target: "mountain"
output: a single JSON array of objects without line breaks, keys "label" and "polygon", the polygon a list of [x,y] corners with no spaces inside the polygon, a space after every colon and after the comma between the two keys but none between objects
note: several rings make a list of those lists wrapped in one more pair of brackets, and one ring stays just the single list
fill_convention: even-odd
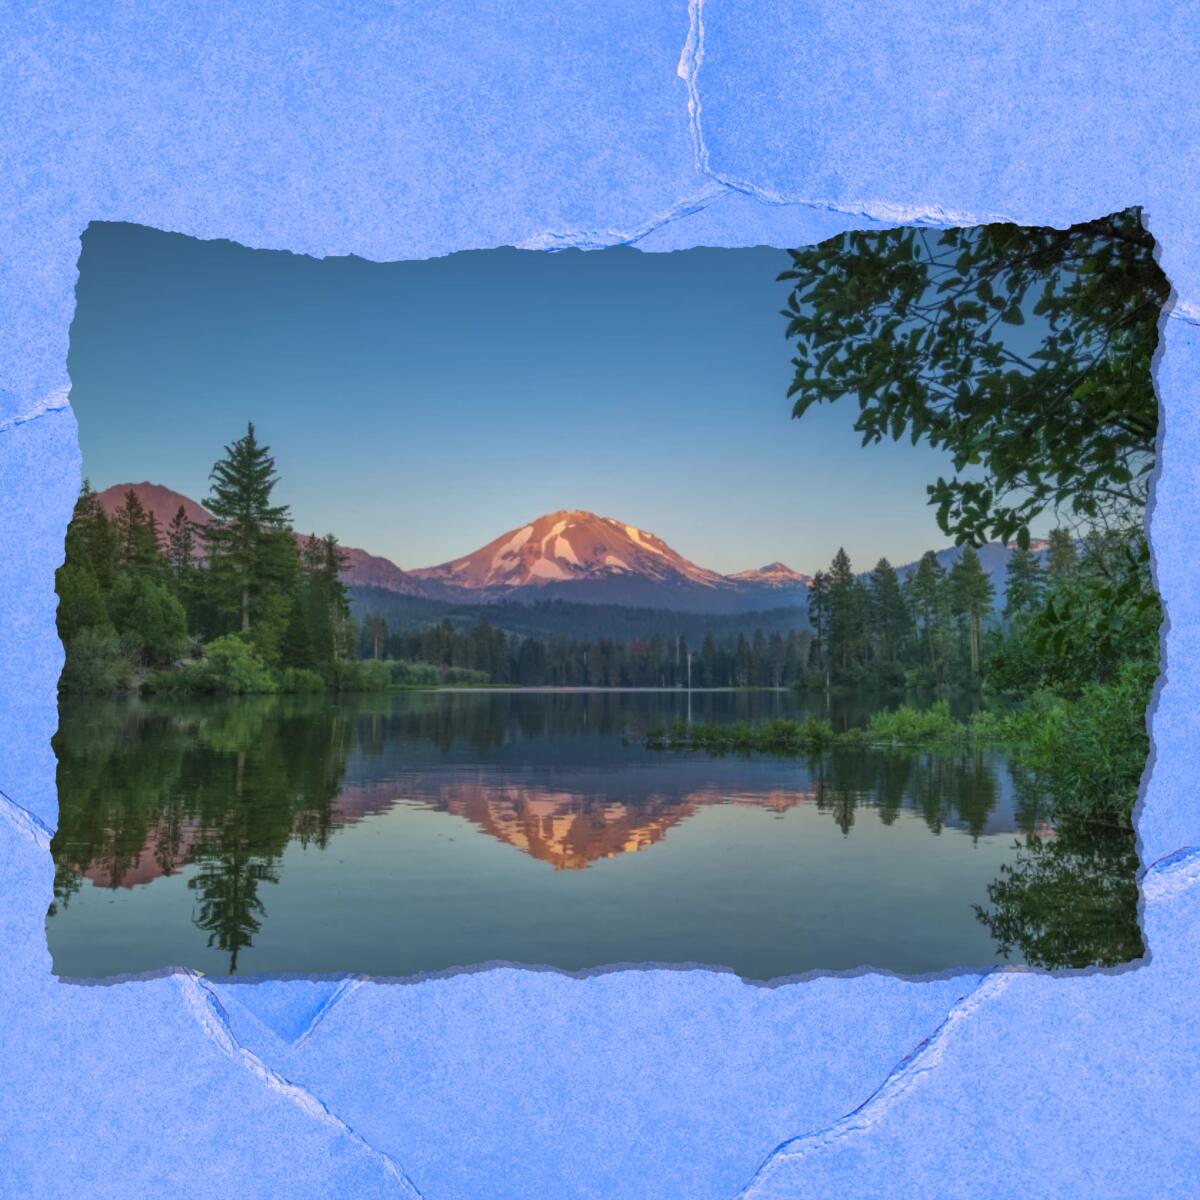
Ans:
[{"label": "mountain", "polygon": [[809,630],[806,608],[776,599],[776,606],[723,613],[672,610],[658,606],[640,606],[543,598],[540,593],[517,592],[513,599],[434,600],[378,588],[349,586],[352,615],[360,622],[370,615],[382,616],[391,630],[411,630],[446,621],[461,632],[483,621],[513,634],[543,638],[610,639],[622,642],[659,636],[667,640],[683,636],[691,646],[699,646],[709,632],[718,640],[743,634],[749,638],[758,630],[783,634]]},{"label": "mountain", "polygon": [[[474,552],[433,567],[405,571],[390,560],[355,547],[342,547],[349,559],[342,580],[358,592],[357,601],[389,594],[454,606],[523,605],[562,602],[569,605],[600,605],[695,614],[725,615],[806,609],[811,577],[778,561],[726,576],[696,564],[655,535],[632,524],[582,510],[563,510],[546,514],[521,527],[507,531]],[[145,481],[112,486],[97,494],[102,508],[111,516],[131,489],[164,530],[182,504],[192,522],[204,526],[212,515],[190,498],[163,486]],[[1011,550],[994,542],[978,549],[983,567],[996,584],[996,609],[1003,608],[1004,573]],[[937,559],[947,571],[962,553],[958,546],[938,551]],[[916,569],[916,562],[896,568],[902,581]],[[1033,543],[1034,550],[1044,555],[1045,543]],[[297,533],[298,544],[305,545],[308,536]]]},{"label": "mountain", "polygon": [[505,533],[474,552],[445,564],[413,572],[420,577],[471,589],[500,588],[506,589],[637,575],[662,583],[691,584],[710,589],[726,586],[725,578],[684,558],[655,535],[614,519],[579,510],[561,510],[541,516],[531,523]]},{"label": "mountain", "polygon": [[[1004,608],[1005,598],[1005,579],[1008,562],[1014,550],[999,543],[988,543],[976,549],[982,567],[994,585],[993,609],[998,612]],[[963,554],[961,545],[942,549],[936,553],[937,562],[948,572]],[[1030,550],[1045,564],[1048,542],[1035,538],[1030,544]],[[895,568],[902,583],[918,568],[920,562],[912,562]]]},{"label": "mountain", "polygon": [[654,534],[623,521],[582,510],[563,510],[546,514],[525,525],[508,531],[473,552],[435,567],[413,570],[413,576],[488,600],[562,600],[567,602],[630,605],[687,612],[730,613],[777,607],[789,601],[779,590],[791,587],[794,603],[801,604],[807,588],[802,576],[765,578],[751,571],[746,578],[724,576],[690,561]]},{"label": "mountain", "polygon": [[[341,577],[348,586],[379,588],[403,594],[432,598],[444,598],[445,590],[422,583],[387,559],[358,548],[342,546],[348,561]],[[98,493],[97,498],[106,515],[111,516],[123,504],[126,493],[132,489],[146,511],[153,514],[163,531],[182,505],[190,521],[199,526],[212,522],[212,515],[198,503],[186,496],[164,486],[144,481],[140,483],[114,485]],[[297,544],[302,547],[309,541],[309,535],[297,533]]]},{"label": "mountain", "polygon": [[97,493],[97,500],[107,516],[112,517],[117,509],[121,506],[128,491],[133,491],[144,509],[154,516],[161,530],[165,530],[182,504],[189,521],[202,526],[212,521],[212,515],[198,503],[186,496],[161,485],[144,481],[140,483],[126,483],[115,485]]},{"label": "mountain", "polygon": [[726,578],[741,583],[759,585],[777,590],[801,587],[808,588],[811,584],[811,576],[796,571],[781,562],[776,561],[761,567],[731,574]]},{"label": "mountain", "polygon": [[[392,592],[436,599],[443,597],[444,589],[428,586],[413,578],[412,574],[401,569],[390,560],[358,548],[340,546],[347,562],[341,573],[341,580],[349,586],[379,588]],[[297,542],[302,548],[309,540],[309,535],[297,534]]]}]

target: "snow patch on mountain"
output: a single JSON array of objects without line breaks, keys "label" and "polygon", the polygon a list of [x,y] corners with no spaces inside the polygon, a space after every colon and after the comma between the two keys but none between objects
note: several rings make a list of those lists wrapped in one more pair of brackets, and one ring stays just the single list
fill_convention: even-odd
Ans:
[{"label": "snow patch on mountain", "polygon": [[528,542],[533,532],[533,525],[525,527],[512,536],[494,555],[492,561],[492,569],[498,568],[501,560],[516,558],[518,551]]},{"label": "snow patch on mountain", "polygon": [[628,536],[640,547],[660,556],[664,556],[664,551],[657,546],[644,540],[646,536],[643,531],[631,526],[627,525],[623,527]]},{"label": "snow patch on mountain", "polygon": [[564,537],[558,536],[555,541],[554,552],[555,557],[569,562],[575,565],[582,565],[570,544]]}]

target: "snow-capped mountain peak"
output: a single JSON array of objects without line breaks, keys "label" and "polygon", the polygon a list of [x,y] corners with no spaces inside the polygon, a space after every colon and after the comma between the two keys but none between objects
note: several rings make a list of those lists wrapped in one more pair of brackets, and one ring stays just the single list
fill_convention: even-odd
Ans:
[{"label": "snow-capped mountain peak", "polygon": [[811,577],[796,571],[782,562],[776,561],[757,568],[731,574],[728,578],[741,583],[749,583],[778,588],[784,587],[807,586],[811,583]]},{"label": "snow-capped mountain peak", "polygon": [[586,510],[561,510],[540,516],[528,524],[512,529],[475,551],[441,565],[412,572],[415,576],[462,588],[475,589],[512,589],[636,575],[659,583],[685,583],[714,588],[722,586],[725,578],[684,558],[654,534],[611,517],[601,517]]}]

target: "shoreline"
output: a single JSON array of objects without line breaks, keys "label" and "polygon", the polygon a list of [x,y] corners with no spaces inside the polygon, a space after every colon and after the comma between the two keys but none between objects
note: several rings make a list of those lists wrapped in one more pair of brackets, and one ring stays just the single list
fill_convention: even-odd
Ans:
[{"label": "shoreline", "polygon": [[670,694],[685,696],[689,694],[728,694],[752,692],[777,694],[794,692],[793,688],[775,687],[695,687],[690,689],[682,687],[587,686],[519,685],[504,684],[496,685],[447,685],[436,684],[427,686],[415,685],[409,690],[424,690],[442,692],[475,692],[498,693],[515,692],[549,694],[615,694],[619,693]]}]

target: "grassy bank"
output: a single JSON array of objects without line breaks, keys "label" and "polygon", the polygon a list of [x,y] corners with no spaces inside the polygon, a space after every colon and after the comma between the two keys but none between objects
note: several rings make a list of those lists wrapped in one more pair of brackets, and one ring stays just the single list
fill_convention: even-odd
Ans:
[{"label": "grassy bank", "polygon": [[810,717],[802,721],[779,719],[759,724],[740,722],[727,725],[676,723],[648,730],[644,743],[651,748],[807,754],[851,746],[903,750],[938,749],[988,745],[1000,748],[1031,773],[1050,798],[1056,817],[1129,826],[1149,751],[1145,712],[1153,681],[1142,664],[1132,664],[1114,683],[1090,685],[1075,700],[1039,693],[1009,712],[981,711],[965,722],[953,717],[945,700],[920,710],[910,705],[875,713],[865,725],[838,733],[827,720]]},{"label": "grassy bank", "polygon": [[836,745],[889,746],[926,746],[965,740],[969,735],[969,728],[952,717],[944,700],[926,709],[903,706],[896,710],[876,712],[865,726],[838,733],[829,721],[811,716],[802,721],[780,718],[759,724],[742,721],[730,724],[697,723],[690,725],[678,720],[668,728],[656,727],[647,732],[646,743],[653,748],[684,748],[792,753],[820,752]]}]

